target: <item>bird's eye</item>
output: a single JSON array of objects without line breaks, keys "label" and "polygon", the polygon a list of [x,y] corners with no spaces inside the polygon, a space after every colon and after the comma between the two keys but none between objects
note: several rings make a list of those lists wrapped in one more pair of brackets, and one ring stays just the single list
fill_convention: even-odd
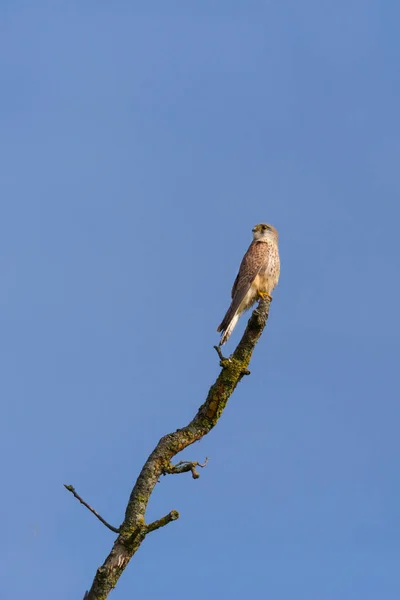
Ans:
[{"label": "bird's eye", "polygon": [[264,231],[268,228],[267,227],[266,225],[263,225],[263,229]]}]

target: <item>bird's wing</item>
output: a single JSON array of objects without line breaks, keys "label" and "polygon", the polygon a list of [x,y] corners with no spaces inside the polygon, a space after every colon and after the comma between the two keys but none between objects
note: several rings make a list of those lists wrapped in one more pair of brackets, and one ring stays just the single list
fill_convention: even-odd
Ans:
[{"label": "bird's wing", "polygon": [[218,331],[224,330],[232,319],[247,293],[250,288],[252,283],[262,267],[268,259],[269,245],[263,242],[252,242],[243,258],[235,281],[232,290],[232,302],[223,320],[218,329]]},{"label": "bird's wing", "polygon": [[252,242],[242,260],[239,271],[232,288],[232,299],[235,299],[236,294],[240,294],[244,291],[243,298],[249,289],[252,283],[262,267],[268,259],[269,249],[269,244],[262,242]]}]

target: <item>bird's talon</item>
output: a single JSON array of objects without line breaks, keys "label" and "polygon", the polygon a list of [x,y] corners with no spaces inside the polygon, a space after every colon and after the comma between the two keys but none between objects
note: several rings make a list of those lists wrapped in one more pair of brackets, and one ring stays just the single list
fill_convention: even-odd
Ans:
[{"label": "bird's talon", "polygon": [[265,292],[259,292],[259,297],[260,295],[261,299],[270,299],[268,300],[272,301],[272,296],[269,294]]}]

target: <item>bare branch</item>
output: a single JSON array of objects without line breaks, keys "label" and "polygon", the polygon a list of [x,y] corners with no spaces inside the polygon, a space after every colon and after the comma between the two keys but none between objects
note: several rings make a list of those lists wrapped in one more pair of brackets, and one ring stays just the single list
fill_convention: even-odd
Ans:
[{"label": "bare branch", "polygon": [[80,503],[84,505],[91,512],[108,528],[112,531],[116,533],[120,533],[120,530],[114,527],[107,522],[89,505],[77,494],[73,486],[64,484],[64,487],[74,495],[74,497],[78,499]]},{"label": "bare branch", "polygon": [[166,525],[173,521],[178,519],[180,515],[178,511],[174,510],[160,519],[156,521],[155,521],[147,526],[147,533],[149,533]]},{"label": "bare branch", "polygon": [[208,461],[208,457],[206,457],[204,464],[198,463],[200,462],[182,461],[179,462],[175,465],[171,465],[171,464],[164,469],[163,474],[179,474],[191,471],[193,479],[198,479],[200,476],[196,469],[197,466],[203,468],[207,465]]},{"label": "bare branch", "polygon": [[147,459],[135,483],[126,508],[125,517],[114,545],[102,566],[98,568],[90,590],[87,594],[86,600],[105,600],[110,592],[116,585],[120,576],[148,533],[170,522],[169,516],[176,511],[149,525],[145,525],[145,514],[150,497],[161,475],[172,471],[176,473],[191,471],[194,478],[199,476],[195,468],[199,463],[184,462],[174,466],[170,463],[172,458],[190,445],[206,436],[217,423],[230,397],[243,376],[249,374],[248,367],[254,349],[266,325],[271,301],[270,296],[260,299],[257,309],[253,311],[241,340],[229,359],[224,358],[221,351],[217,351],[221,361],[221,372],[210,389],[206,399],[191,422],[184,427],[162,437],[153,451]]}]

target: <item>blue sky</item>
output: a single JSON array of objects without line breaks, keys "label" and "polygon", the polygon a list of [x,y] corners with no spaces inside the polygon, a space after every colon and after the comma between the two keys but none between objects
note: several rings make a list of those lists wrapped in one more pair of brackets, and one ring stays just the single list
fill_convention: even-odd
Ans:
[{"label": "blue sky", "polygon": [[[400,596],[399,435],[399,232],[400,78],[399,5],[396,1],[348,0],[177,2],[1,2],[0,6],[0,113],[1,271],[2,457],[2,590],[8,600],[24,598],[69,600],[82,597],[115,537],[62,488],[69,483],[110,522],[119,526],[131,487],[146,457],[163,434],[189,422],[218,374],[215,331],[229,303],[230,288],[255,223],[271,222],[280,230],[281,282],[275,293],[268,326],[251,362],[252,375],[240,384],[215,430],[180,458],[210,461],[197,482],[186,476],[163,478],[150,501],[148,521],[177,508],[182,518],[147,539],[123,575],[112,597],[149,599],[264,598],[282,600],[397,600]],[[247,319],[242,319],[226,348],[232,352]]]}]

